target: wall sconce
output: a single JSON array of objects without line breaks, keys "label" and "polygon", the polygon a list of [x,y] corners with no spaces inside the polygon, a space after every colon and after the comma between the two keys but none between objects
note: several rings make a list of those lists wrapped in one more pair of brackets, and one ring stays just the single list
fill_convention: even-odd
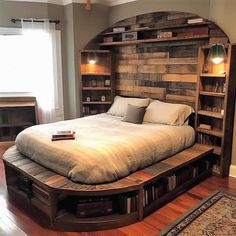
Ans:
[{"label": "wall sconce", "polygon": [[208,58],[208,60],[212,61],[214,64],[218,64],[224,61],[226,57],[226,52],[223,44],[216,44],[212,45],[209,51]]},{"label": "wall sconce", "polygon": [[97,63],[97,56],[95,52],[89,52],[88,55],[87,60],[89,64],[93,64],[92,65]]}]

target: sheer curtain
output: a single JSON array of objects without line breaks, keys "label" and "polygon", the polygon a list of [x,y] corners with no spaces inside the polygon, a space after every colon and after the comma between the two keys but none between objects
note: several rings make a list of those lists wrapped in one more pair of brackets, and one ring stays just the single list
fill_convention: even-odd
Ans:
[{"label": "sheer curtain", "polygon": [[22,31],[24,38],[24,42],[27,46],[26,55],[24,55],[25,63],[23,66],[28,71],[25,71],[29,86],[32,94],[36,96],[38,107],[39,123],[48,123],[64,119],[63,108],[62,86],[61,57],[58,47],[60,44],[59,32],[55,30],[55,24],[49,23],[49,20],[42,20],[42,22],[34,22],[33,18],[30,22],[27,22],[23,19],[21,19]]}]

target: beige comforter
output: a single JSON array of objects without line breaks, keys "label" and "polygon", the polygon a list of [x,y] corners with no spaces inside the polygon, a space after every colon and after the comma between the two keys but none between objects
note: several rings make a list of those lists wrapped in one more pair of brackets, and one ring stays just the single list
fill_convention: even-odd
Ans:
[{"label": "beige comforter", "polygon": [[[180,127],[152,124],[145,124],[139,125],[123,122],[122,123],[121,118],[105,114],[49,124],[33,126],[25,130],[18,135],[16,141],[17,149],[23,154],[36,162],[76,181],[88,184],[102,183],[113,181],[130,174],[138,169],[143,168],[162,159],[170,156],[190,146],[194,143],[194,130],[189,126],[184,126]],[[76,140],[51,141],[51,136],[55,131],[68,129],[76,132]]]}]

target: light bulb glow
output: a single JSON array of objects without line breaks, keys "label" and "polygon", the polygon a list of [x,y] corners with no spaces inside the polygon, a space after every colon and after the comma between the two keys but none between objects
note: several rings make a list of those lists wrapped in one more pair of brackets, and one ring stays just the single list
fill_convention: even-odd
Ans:
[{"label": "light bulb glow", "polygon": [[96,62],[96,60],[92,59],[90,59],[89,61],[89,65],[90,64],[94,65]]},{"label": "light bulb glow", "polygon": [[224,61],[224,58],[218,57],[214,58],[212,58],[212,62],[215,64],[219,64]]},{"label": "light bulb glow", "polygon": [[215,64],[219,64],[223,62],[226,58],[226,52],[223,44],[213,44],[215,45],[211,46],[210,51],[209,49],[208,60],[209,60]]}]

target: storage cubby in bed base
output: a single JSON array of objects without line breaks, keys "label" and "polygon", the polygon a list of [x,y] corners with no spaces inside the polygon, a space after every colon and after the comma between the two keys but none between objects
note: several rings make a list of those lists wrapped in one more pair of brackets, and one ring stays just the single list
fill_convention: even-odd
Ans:
[{"label": "storage cubby in bed base", "polygon": [[8,191],[10,199],[21,207],[24,205],[29,214],[33,215],[45,226],[56,229],[71,231],[87,231],[114,228],[130,224],[142,219],[181,193],[202,180],[211,174],[213,162],[212,153],[212,148],[204,145],[196,144],[195,145],[169,158],[144,169],[138,171],[122,179],[111,183],[95,185],[88,185],[76,183],[45,168],[25,157],[19,154],[14,146],[4,159],[4,162]]}]

